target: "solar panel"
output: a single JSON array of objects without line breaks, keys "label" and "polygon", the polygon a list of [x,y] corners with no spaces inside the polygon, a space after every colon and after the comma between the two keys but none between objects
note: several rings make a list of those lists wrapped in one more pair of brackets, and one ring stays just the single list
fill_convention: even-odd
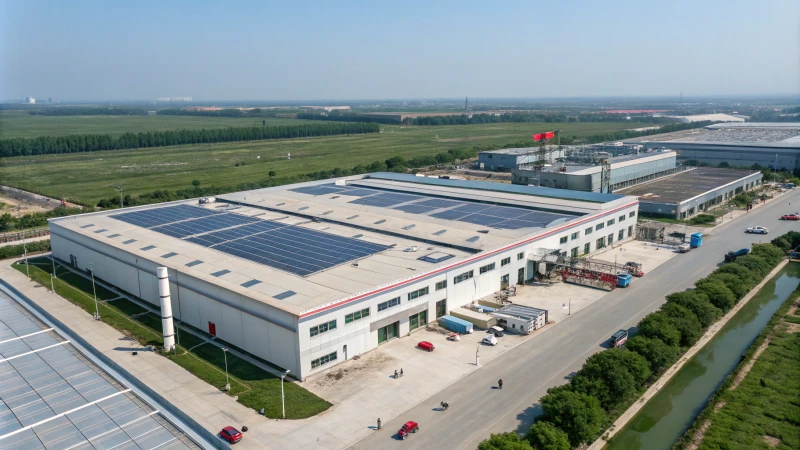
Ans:
[{"label": "solar panel", "polygon": [[416,205],[425,206],[436,208],[454,207],[456,206],[465,205],[465,203],[456,201],[437,199],[433,199],[427,200],[415,203]]},{"label": "solar panel", "polygon": [[431,215],[431,217],[439,218],[447,220],[457,220],[469,214],[468,212],[460,211],[457,209],[452,210],[448,210],[436,213]]},{"label": "solar panel", "polygon": [[235,226],[242,225],[259,221],[259,219],[237,214],[226,213],[208,217],[183,221],[167,225],[152,228],[152,230],[175,237],[181,238]]},{"label": "solar panel", "polygon": [[380,193],[380,194],[364,197],[354,200],[349,203],[373,206],[387,207],[423,198],[422,196],[394,193]]},{"label": "solar panel", "polygon": [[292,191],[309,195],[324,195],[334,193],[339,193],[346,188],[331,184],[325,184],[323,185],[309,186],[292,189]]},{"label": "solar panel", "polygon": [[411,203],[413,204],[402,205],[395,208],[394,209],[414,214],[422,214],[430,212],[435,210],[438,208],[422,206],[416,203]]},{"label": "solar panel", "polygon": [[150,228],[184,220],[205,217],[217,214],[222,214],[222,212],[188,205],[178,205],[174,206],[109,215],[109,217],[146,228]]},{"label": "solar panel", "polygon": [[372,189],[360,188],[352,188],[354,189],[349,189],[341,192],[341,195],[362,197],[382,192],[381,191]]}]

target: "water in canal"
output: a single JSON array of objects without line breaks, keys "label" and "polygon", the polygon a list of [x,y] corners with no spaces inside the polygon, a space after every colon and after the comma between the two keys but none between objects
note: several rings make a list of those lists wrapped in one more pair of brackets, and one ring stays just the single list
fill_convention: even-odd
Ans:
[{"label": "water in canal", "polygon": [[702,349],[643,407],[626,428],[616,435],[607,446],[606,450],[669,450],[685,432],[717,389],[735,367],[754,340],[781,305],[795,289],[800,281],[800,263],[790,263],[771,280],[726,324],[714,338]]}]

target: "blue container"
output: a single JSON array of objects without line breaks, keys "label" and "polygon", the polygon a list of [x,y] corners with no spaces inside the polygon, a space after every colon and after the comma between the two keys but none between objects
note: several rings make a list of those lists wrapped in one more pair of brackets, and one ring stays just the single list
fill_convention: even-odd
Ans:
[{"label": "blue container", "polygon": [[632,279],[632,275],[628,274],[618,274],[617,286],[620,287],[628,287]]},{"label": "blue container", "polygon": [[690,246],[693,248],[697,248],[701,246],[702,244],[702,239],[703,235],[700,233],[695,233],[691,235],[690,240]]},{"label": "blue container", "polygon": [[496,309],[491,307],[481,305],[481,306],[478,307],[482,309],[484,313],[489,313],[489,314],[496,311]]},{"label": "blue container", "polygon": [[446,315],[438,318],[439,325],[451,331],[456,332],[461,334],[465,334],[472,333],[473,329],[473,324],[462,319],[450,315]]}]

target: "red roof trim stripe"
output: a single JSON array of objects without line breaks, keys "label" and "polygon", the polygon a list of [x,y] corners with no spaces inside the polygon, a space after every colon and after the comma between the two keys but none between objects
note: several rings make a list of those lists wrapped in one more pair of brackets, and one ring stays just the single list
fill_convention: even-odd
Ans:
[{"label": "red roof trim stripe", "polygon": [[364,293],[299,315],[298,317],[301,319],[341,306],[354,301],[375,295],[405,284],[409,284],[414,282],[449,270],[460,265],[464,265],[507,250],[514,247],[536,241],[559,232],[564,229],[573,227],[592,220],[612,214],[622,209],[630,207],[639,203],[637,199],[637,201],[616,208],[598,216],[595,216],[577,221],[552,230],[546,233],[512,244],[500,248],[487,253],[479,253],[474,257],[435,270],[400,282]]}]

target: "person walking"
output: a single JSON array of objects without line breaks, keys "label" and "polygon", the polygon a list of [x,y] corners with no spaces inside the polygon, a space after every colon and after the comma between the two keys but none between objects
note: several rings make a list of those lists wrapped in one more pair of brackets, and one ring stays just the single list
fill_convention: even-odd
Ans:
[{"label": "person walking", "polygon": [[503,380],[501,379],[499,379],[498,383],[499,389],[502,389],[503,385]]}]

